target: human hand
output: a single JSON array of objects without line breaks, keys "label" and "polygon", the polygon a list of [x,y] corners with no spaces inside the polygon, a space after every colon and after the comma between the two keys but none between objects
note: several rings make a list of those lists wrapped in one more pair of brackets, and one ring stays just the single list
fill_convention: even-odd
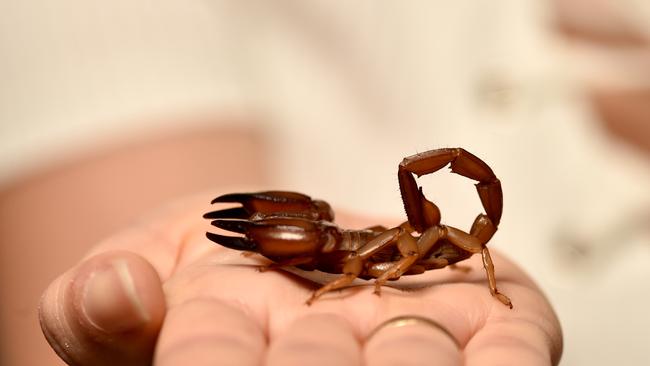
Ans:
[{"label": "human hand", "polygon": [[[372,283],[326,294],[309,307],[304,302],[318,285],[282,271],[257,272],[257,267],[266,262],[258,256],[244,257],[241,253],[212,244],[204,237],[209,225],[200,216],[209,209],[207,196],[170,208],[135,227],[106,240],[93,250],[86,259],[53,282],[44,295],[40,309],[41,323],[47,338],[59,355],[72,365],[186,365],[305,365],[390,365],[394,364],[487,365],[546,365],[558,363],[563,348],[560,327],[552,308],[534,283],[517,267],[497,254],[493,255],[499,289],[513,300],[513,311],[491,297],[479,255],[462,263],[471,267],[469,274],[448,269],[432,271],[416,276],[406,276],[384,288],[380,297],[373,294]],[[402,326],[384,322],[396,316],[420,316],[435,323],[419,322]],[[340,225],[348,227],[344,219]]]}]

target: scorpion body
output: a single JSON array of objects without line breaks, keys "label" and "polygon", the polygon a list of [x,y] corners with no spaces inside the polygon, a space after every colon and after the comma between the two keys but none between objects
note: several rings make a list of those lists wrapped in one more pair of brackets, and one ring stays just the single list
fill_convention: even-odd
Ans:
[{"label": "scorpion body", "polygon": [[[500,182],[486,163],[462,148],[448,148],[429,151],[404,158],[397,169],[400,190],[408,220],[395,228],[376,226],[361,230],[340,229],[334,223],[334,213],[326,202],[296,192],[274,191],[227,194],[215,198],[211,203],[238,203],[242,206],[213,211],[204,215],[215,226],[244,236],[226,236],[208,232],[207,237],[220,245],[237,250],[257,252],[274,262],[263,269],[294,266],[304,270],[315,270],[342,275],[314,292],[306,303],[310,304],[326,292],[347,286],[356,278],[375,279],[375,293],[380,294],[382,285],[403,275],[416,275],[428,270],[444,268],[481,252],[491,294],[503,304],[512,308],[511,300],[497,290],[493,263],[486,245],[496,231],[501,218],[503,201]],[[485,212],[478,215],[468,233],[440,222],[441,215],[437,206],[425,197],[415,178],[439,170],[449,164],[452,172],[477,181],[476,188]]]}]

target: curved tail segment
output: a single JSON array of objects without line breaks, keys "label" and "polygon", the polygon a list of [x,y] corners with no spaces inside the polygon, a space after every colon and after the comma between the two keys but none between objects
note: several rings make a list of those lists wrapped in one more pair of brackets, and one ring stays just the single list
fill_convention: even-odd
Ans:
[{"label": "curved tail segment", "polygon": [[436,172],[449,164],[452,172],[477,181],[476,187],[482,204],[487,215],[495,227],[499,224],[501,218],[503,205],[503,196],[500,182],[490,167],[478,157],[461,148],[446,148],[433,150],[407,157],[399,164],[398,175],[400,189],[409,223],[417,231],[421,233],[427,228],[440,223],[440,211],[433,203],[425,198],[421,188],[416,183],[414,175],[418,177]]}]

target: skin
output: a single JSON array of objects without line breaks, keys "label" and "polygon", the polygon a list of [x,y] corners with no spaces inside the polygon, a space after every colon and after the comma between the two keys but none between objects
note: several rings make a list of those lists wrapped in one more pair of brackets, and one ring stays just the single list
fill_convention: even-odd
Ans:
[{"label": "skin", "polygon": [[[283,271],[258,272],[257,267],[269,263],[257,255],[248,256],[212,243],[204,237],[210,225],[200,216],[209,210],[210,195],[202,195],[169,206],[164,210],[142,220],[139,225],[116,234],[98,245],[79,264],[56,279],[45,292],[40,307],[40,317],[44,333],[55,350],[71,365],[170,365],[356,365],[421,364],[454,365],[556,365],[562,352],[562,337],[559,323],[552,308],[537,286],[520,268],[497,253],[493,254],[500,289],[512,299],[515,307],[511,310],[493,298],[488,290],[480,256],[475,256],[462,263],[472,269],[468,272],[446,269],[403,278],[384,288],[380,297],[373,294],[372,282],[326,294],[310,307],[303,303],[319,285]],[[437,321],[454,336],[461,349],[442,330],[423,324],[383,328],[368,338],[375,328],[388,319],[407,314],[422,316]],[[337,221],[345,227],[363,227],[377,221],[343,218]]]}]

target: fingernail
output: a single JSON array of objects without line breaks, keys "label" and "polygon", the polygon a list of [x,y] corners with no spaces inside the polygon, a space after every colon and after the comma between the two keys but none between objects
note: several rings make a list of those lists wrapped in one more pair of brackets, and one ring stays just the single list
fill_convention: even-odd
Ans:
[{"label": "fingernail", "polygon": [[136,329],[149,321],[149,316],[137,292],[134,280],[126,261],[122,260],[116,260],[106,267],[97,270],[90,275],[83,289],[83,295],[81,305],[83,313],[91,325],[100,330],[109,333],[116,333]]}]

